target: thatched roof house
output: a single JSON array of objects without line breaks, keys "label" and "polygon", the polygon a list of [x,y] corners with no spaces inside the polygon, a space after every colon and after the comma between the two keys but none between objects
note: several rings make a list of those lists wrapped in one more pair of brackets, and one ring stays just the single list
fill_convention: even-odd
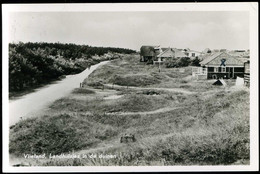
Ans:
[{"label": "thatched roof house", "polygon": [[175,48],[168,48],[165,50],[156,57],[169,58],[178,58],[187,57],[183,52]]},{"label": "thatched roof house", "polygon": [[161,53],[156,57],[160,58],[158,57],[165,58],[171,58],[175,57],[175,51],[171,48],[169,48],[167,49]]},{"label": "thatched roof house", "polygon": [[166,49],[158,55],[157,56],[158,59],[155,59],[154,63],[161,62],[165,60],[165,59],[169,59],[178,58],[187,57],[184,53],[176,48],[170,48],[170,47]]},{"label": "thatched roof house", "polygon": [[228,54],[224,52],[218,52],[214,54],[213,54],[202,61],[199,63],[203,66],[219,66],[221,64],[221,60],[224,59],[225,59],[225,65],[228,66],[243,66],[243,62],[239,60],[239,59]]},{"label": "thatched roof house", "polygon": [[180,58],[187,57],[187,55],[179,49],[174,49],[175,53],[175,58]]},{"label": "thatched roof house", "polygon": [[191,58],[192,59],[193,59],[199,56],[200,54],[201,56],[201,52],[193,50],[190,50],[186,52],[187,56]]},{"label": "thatched roof house", "polygon": [[142,46],[140,49],[140,55],[143,56],[154,56],[155,54],[154,46]]},{"label": "thatched roof house", "polygon": [[140,49],[140,61],[143,62],[152,62],[162,51],[160,47],[161,46],[142,46]]},{"label": "thatched roof house", "polygon": [[204,60],[200,62],[201,66],[202,66],[207,68],[208,78],[235,78],[238,76],[243,77],[244,69],[244,65],[243,61],[239,60],[239,58],[234,57],[230,55],[225,52],[218,52],[213,54],[212,54],[208,57],[204,59]]}]

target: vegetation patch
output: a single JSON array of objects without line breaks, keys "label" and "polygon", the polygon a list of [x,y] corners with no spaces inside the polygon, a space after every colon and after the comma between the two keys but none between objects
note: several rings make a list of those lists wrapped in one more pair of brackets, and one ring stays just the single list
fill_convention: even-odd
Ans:
[{"label": "vegetation patch", "polygon": [[149,75],[144,75],[136,74],[138,75],[132,74],[134,75],[117,75],[109,82],[122,86],[145,86],[155,84],[160,82],[159,80]]},{"label": "vegetation patch", "polygon": [[[135,51],[129,49],[117,48],[113,48],[93,47],[85,45],[66,44],[56,43],[30,43],[32,42],[25,43],[19,42],[18,44],[12,43],[9,44],[9,87],[10,97],[13,95],[17,95],[17,93],[21,93],[28,89],[37,87],[37,86],[51,82],[53,80],[58,80],[61,76],[71,74],[75,74],[80,72],[91,65],[96,64],[102,61],[107,60],[118,58],[118,55],[119,54],[128,54],[135,53]],[[102,56],[108,52],[112,52],[117,55],[117,56],[112,55],[108,56]]]},{"label": "vegetation patch", "polygon": [[48,153],[57,154],[64,153],[79,149],[91,147],[102,140],[111,138],[117,134],[116,128],[106,125],[106,126],[93,122],[91,122],[84,117],[78,117],[72,116],[68,114],[63,114],[55,116],[44,116],[40,118],[34,119],[30,119],[22,121],[15,125],[10,131],[10,137],[9,152],[16,155],[20,156],[27,153],[30,154],[44,154],[42,153],[50,154]]},{"label": "vegetation patch", "polygon": [[77,88],[75,89],[74,89],[72,93],[77,94],[95,94],[95,91],[85,88]]}]

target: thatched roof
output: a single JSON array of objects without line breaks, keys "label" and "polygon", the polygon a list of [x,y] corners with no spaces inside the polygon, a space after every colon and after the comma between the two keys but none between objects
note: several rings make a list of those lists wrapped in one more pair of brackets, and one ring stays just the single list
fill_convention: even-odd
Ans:
[{"label": "thatched roof", "polygon": [[243,62],[244,63],[250,61],[250,59],[248,58],[236,58],[239,60]]},{"label": "thatched roof", "polygon": [[204,60],[199,63],[203,65],[208,63],[217,57],[221,54],[223,53],[220,52],[216,52],[218,53],[212,54],[204,59]]},{"label": "thatched roof", "polygon": [[168,48],[168,49],[159,54],[157,57],[175,57],[175,52],[172,48]]},{"label": "thatched roof", "polygon": [[190,53],[191,52],[200,53],[201,55],[201,52],[193,50],[188,50],[190,51],[186,51]]},{"label": "thatched roof", "polygon": [[208,48],[207,48],[202,52],[205,53],[210,53],[212,51]]},{"label": "thatched roof", "polygon": [[246,58],[249,58],[250,54],[250,53],[245,51],[245,52],[234,51],[230,51],[227,53],[233,56],[238,57],[244,58],[242,57]]},{"label": "thatched roof", "polygon": [[205,59],[214,54],[215,53],[205,53],[207,54],[203,53],[205,54],[200,54],[198,57],[201,61]]},{"label": "thatched roof", "polygon": [[239,59],[228,54],[224,52],[218,52],[213,54],[212,54],[208,57],[204,59],[204,60],[199,63],[202,65],[209,65],[207,64],[214,65],[220,65],[221,61],[221,59],[225,58],[226,60],[226,64],[229,65],[238,65],[242,66],[243,65],[243,61],[239,60]]},{"label": "thatched roof", "polygon": [[155,47],[157,46],[142,46],[140,49],[140,55],[143,56],[155,56],[156,55],[155,51]]},{"label": "thatched roof", "polygon": [[184,54],[186,53],[184,53],[178,49],[174,49],[175,53],[175,57],[178,58],[185,57],[189,57]]},{"label": "thatched roof", "polygon": [[176,58],[187,57],[183,52],[176,48],[167,48],[167,49],[163,51],[163,52],[158,55],[158,57],[174,57]]},{"label": "thatched roof", "polygon": [[168,49],[169,48],[161,48],[163,52],[164,51]]},{"label": "thatched roof", "polygon": [[190,51],[190,49],[188,48],[184,48],[183,51]]}]

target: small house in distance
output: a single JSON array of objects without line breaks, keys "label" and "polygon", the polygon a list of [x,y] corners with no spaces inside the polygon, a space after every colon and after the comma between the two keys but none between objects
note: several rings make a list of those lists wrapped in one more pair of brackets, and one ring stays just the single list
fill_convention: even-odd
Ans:
[{"label": "small house in distance", "polygon": [[189,49],[190,48],[186,48],[181,50],[186,56],[187,57],[191,58],[189,59],[194,59],[203,53],[198,51],[197,51]]},{"label": "small house in distance", "polygon": [[158,60],[156,60],[160,62],[163,61],[167,58],[174,58],[175,56],[175,51],[171,48],[169,48],[159,54],[157,57],[158,57]]},{"label": "small house in distance", "polygon": [[159,47],[161,46],[142,46],[140,49],[140,62],[142,62],[153,63],[153,62],[162,51],[163,50]]},{"label": "small house in distance", "polygon": [[170,47],[166,49],[158,55],[156,61],[155,59],[154,64],[156,63],[165,61],[166,59],[170,60],[168,59],[178,58],[187,57],[183,52],[175,48],[170,48]]},{"label": "small house in distance", "polygon": [[203,50],[202,54],[207,54],[213,52],[208,48],[207,48]]},{"label": "small house in distance", "polygon": [[201,55],[201,52],[196,51],[192,50],[189,50],[187,53],[189,58],[194,59],[200,55]]},{"label": "small house in distance", "polygon": [[236,78],[237,76],[242,77],[244,77],[244,63],[240,60],[237,58],[230,55],[225,52],[217,52],[204,59],[204,60],[200,62],[201,68],[202,68],[206,69],[207,77],[207,79],[211,79],[211,78],[215,79],[224,78],[224,79],[228,78]]}]

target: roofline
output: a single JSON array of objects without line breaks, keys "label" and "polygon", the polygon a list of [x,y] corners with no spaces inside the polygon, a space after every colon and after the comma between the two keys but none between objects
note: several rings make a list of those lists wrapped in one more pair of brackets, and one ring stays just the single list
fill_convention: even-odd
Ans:
[{"label": "roofline", "polygon": [[[169,47],[170,48],[168,48],[161,53],[156,56],[159,57],[167,51],[173,49]],[[174,52],[175,52],[175,51],[174,50]]]},{"label": "roofline", "polygon": [[[245,63],[243,62],[236,57],[229,54],[225,52],[217,52],[220,53],[220,54],[215,57],[211,60],[206,63],[201,63],[205,60],[207,59],[202,60],[199,64],[204,66],[207,65],[208,65],[208,63],[212,61],[218,57],[222,54],[224,53],[228,55],[233,58],[234,58],[238,61],[242,63],[241,64]],[[218,53],[216,53],[216,54],[217,54]],[[238,66],[239,66],[239,65],[238,64]]]}]

